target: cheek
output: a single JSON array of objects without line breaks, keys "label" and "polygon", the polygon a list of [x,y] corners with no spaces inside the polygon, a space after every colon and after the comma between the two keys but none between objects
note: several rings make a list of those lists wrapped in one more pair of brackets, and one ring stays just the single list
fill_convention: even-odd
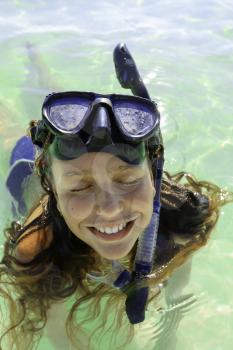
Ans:
[{"label": "cheek", "polygon": [[85,197],[79,198],[76,196],[71,196],[67,198],[61,198],[60,201],[60,205],[63,215],[66,220],[76,220],[81,221],[86,218],[90,215],[93,209],[94,201],[94,196],[90,195]]},{"label": "cheek", "polygon": [[155,191],[150,181],[145,181],[132,195],[131,201],[132,211],[140,212],[142,214],[140,224],[142,227],[146,227],[148,224],[150,220],[153,210],[153,202]]},{"label": "cheek", "polygon": [[152,201],[153,203],[153,199],[155,192],[154,188],[152,185],[151,181],[145,180],[137,189],[133,194],[132,199],[132,201],[136,203],[140,203],[146,206],[151,206]]}]

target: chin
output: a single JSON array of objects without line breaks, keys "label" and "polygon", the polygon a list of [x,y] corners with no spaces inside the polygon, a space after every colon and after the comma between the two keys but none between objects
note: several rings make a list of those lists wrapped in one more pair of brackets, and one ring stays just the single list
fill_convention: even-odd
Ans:
[{"label": "chin", "polygon": [[127,252],[123,254],[111,254],[113,253],[109,254],[104,254],[106,255],[101,254],[102,257],[109,260],[118,260],[125,257],[126,255],[127,257],[128,252]]},{"label": "chin", "polygon": [[117,247],[106,247],[106,249],[96,249],[96,252],[102,257],[109,260],[118,260],[127,256],[132,249],[134,244],[130,244],[126,249],[126,247],[120,248],[119,246]]}]

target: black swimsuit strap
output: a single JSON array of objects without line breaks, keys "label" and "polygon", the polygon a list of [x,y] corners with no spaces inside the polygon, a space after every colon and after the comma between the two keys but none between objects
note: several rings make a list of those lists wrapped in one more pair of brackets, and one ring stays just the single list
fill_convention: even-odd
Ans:
[{"label": "black swimsuit strap", "polygon": [[14,246],[19,243],[18,239],[22,236],[24,232],[25,232],[32,226],[34,226],[40,223],[42,223],[46,224],[47,219],[48,221],[49,216],[45,216],[43,212],[41,215],[35,218],[35,219],[25,226],[18,230],[17,231],[14,236],[14,237],[10,239],[11,244],[15,245]]}]

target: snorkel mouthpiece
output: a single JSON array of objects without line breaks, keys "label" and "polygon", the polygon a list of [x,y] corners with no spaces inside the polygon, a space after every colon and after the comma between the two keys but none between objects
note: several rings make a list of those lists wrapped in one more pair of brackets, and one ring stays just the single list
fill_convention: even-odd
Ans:
[{"label": "snorkel mouthpiece", "polygon": [[137,286],[137,282],[136,285],[133,290],[128,296],[125,303],[126,307],[126,312],[129,320],[131,324],[137,324],[143,322],[145,319],[145,309],[149,293],[149,289],[150,288],[146,287]]}]

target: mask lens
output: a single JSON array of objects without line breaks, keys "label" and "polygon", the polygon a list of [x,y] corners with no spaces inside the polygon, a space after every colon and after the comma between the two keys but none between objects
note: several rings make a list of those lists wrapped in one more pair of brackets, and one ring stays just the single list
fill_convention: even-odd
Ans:
[{"label": "mask lens", "polygon": [[131,135],[140,135],[142,136],[147,134],[154,127],[155,123],[155,113],[153,107],[148,104],[135,101],[119,100],[121,101],[114,101],[113,108],[115,114],[117,118],[121,123],[124,129]]},{"label": "mask lens", "polygon": [[86,97],[72,97],[68,98],[64,97],[65,98],[59,98],[58,100],[54,100],[50,106],[49,111],[49,121],[56,127],[62,130],[67,131],[73,131],[79,126],[83,119],[91,103],[90,99]]}]

